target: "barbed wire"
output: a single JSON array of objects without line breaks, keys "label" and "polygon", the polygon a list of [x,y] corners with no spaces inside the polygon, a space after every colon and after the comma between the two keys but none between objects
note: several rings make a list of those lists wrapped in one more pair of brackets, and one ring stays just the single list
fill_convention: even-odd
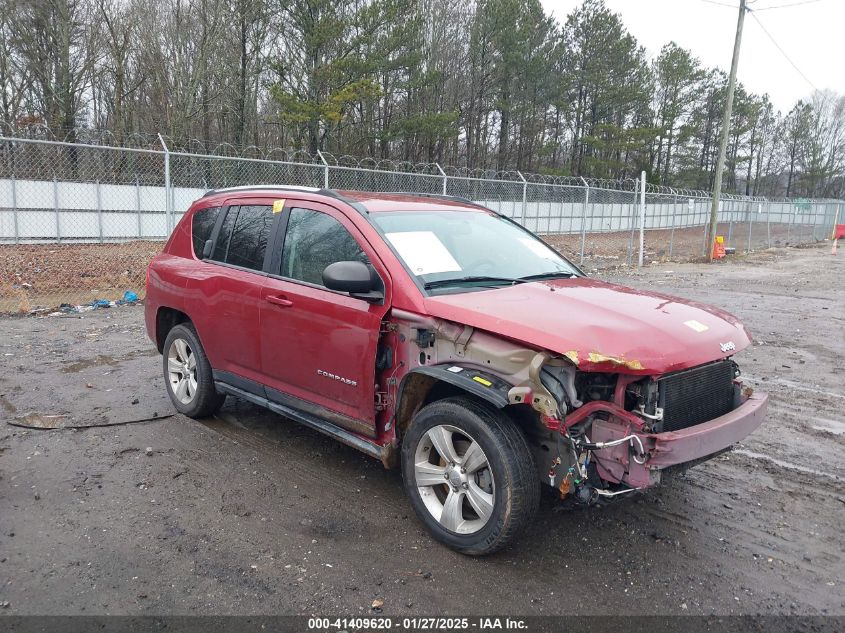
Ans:
[{"label": "barbed wire", "polygon": [[[334,169],[392,173],[472,181],[497,181],[508,184],[602,190],[635,194],[639,192],[639,180],[635,178],[610,179],[506,170],[479,167],[475,168],[434,163],[336,154],[325,151],[313,154],[303,149],[270,146],[262,148],[254,144],[238,146],[228,142],[205,141],[194,138],[177,138],[164,133],[158,134],[135,132],[119,133],[109,130],[84,127],[54,130],[41,120],[23,124],[0,120],[0,138],[59,142],[114,149],[141,150],[164,153],[161,143],[162,138],[172,155],[199,158],[240,158],[298,165],[327,166]],[[646,183],[646,196],[699,199],[711,199],[711,191]],[[797,198],[750,196],[722,191],[720,197],[727,201],[772,202],[800,204],[811,199]],[[820,202],[832,198],[813,198]]]}]

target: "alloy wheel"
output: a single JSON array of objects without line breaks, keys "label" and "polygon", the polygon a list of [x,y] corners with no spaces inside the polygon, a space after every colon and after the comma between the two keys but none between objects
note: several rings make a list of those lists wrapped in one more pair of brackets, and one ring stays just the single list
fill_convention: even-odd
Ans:
[{"label": "alloy wheel", "polygon": [[488,459],[479,443],[464,431],[449,425],[438,425],[427,431],[420,440],[415,453],[414,468],[415,483],[424,504],[433,517],[444,528],[457,534],[471,534],[481,530],[493,514],[495,503],[495,484]]},{"label": "alloy wheel", "polygon": [[188,342],[181,338],[175,338],[168,351],[168,359],[167,364],[170,387],[176,399],[183,404],[187,405],[191,403],[197,394],[196,358]]}]

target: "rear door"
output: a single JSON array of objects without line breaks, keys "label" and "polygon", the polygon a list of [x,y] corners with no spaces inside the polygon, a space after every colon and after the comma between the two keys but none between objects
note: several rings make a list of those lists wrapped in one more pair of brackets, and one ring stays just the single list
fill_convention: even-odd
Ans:
[{"label": "rear door", "polygon": [[197,306],[191,313],[217,378],[260,394],[261,388],[250,382],[261,383],[259,328],[261,291],[266,275],[266,264],[271,255],[268,243],[281,214],[273,214],[272,200],[251,198],[232,198],[225,202],[212,235],[213,249],[200,266],[199,274],[194,276],[186,290],[189,300]]},{"label": "rear door", "polygon": [[[373,250],[350,220],[334,208],[315,202],[287,200],[276,247],[279,251],[261,292],[261,361],[269,398],[314,413],[361,434],[375,436],[375,360],[381,322],[389,304],[390,290],[386,271]],[[323,287],[321,271],[332,262],[358,260],[371,264],[385,283],[385,303],[377,305]]]}]

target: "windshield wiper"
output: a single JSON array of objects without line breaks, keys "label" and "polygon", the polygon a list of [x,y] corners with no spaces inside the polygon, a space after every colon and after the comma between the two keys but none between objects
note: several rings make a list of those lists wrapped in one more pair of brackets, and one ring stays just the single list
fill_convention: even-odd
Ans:
[{"label": "windshield wiper", "polygon": [[424,289],[430,289],[454,285],[461,285],[466,283],[487,282],[496,282],[513,285],[526,282],[523,278],[510,278],[490,276],[466,276],[464,277],[436,280],[424,283]]},{"label": "windshield wiper", "polygon": [[549,272],[529,275],[517,278],[522,282],[537,280],[552,279],[560,277],[571,278],[578,276],[574,272],[558,271],[552,271],[554,272]]}]

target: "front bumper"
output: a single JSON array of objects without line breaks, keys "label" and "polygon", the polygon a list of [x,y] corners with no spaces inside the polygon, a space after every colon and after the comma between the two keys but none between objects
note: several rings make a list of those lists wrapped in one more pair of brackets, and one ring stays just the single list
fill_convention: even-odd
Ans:
[{"label": "front bumper", "polygon": [[764,393],[754,393],[733,411],[712,420],[681,430],[643,436],[652,445],[651,454],[645,465],[659,469],[700,459],[729,447],[746,437],[760,426],[766,414],[768,399],[768,395]]},{"label": "front bumper", "polygon": [[645,488],[660,482],[660,471],[672,466],[699,461],[724,450],[745,438],[761,425],[767,411],[768,395],[764,393],[754,393],[732,411],[715,419],[680,430],[661,433],[646,433],[634,430],[629,426],[613,420],[596,420],[592,426],[592,442],[606,442],[625,437],[632,433],[638,436],[646,454],[638,460],[633,459],[631,446],[626,443],[594,452],[600,476],[607,481],[624,483],[634,488]]}]

